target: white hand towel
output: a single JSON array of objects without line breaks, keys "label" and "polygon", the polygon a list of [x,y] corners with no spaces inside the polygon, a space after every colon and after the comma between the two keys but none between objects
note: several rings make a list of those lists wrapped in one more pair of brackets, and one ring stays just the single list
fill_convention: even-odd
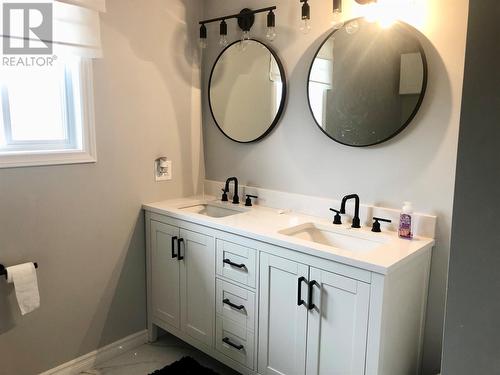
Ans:
[{"label": "white hand towel", "polygon": [[14,284],[15,291],[17,299],[22,315],[29,313],[36,309],[40,306],[40,301],[36,271],[33,263],[26,263],[6,268],[8,277],[6,282]]}]

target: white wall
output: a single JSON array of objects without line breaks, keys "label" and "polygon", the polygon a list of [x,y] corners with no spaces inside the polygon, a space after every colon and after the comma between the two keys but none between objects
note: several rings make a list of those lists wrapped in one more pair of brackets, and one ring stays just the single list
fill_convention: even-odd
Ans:
[{"label": "white wall", "polygon": [[[236,12],[244,7],[257,8],[275,4],[279,7],[276,12],[278,37],[272,44],[281,58],[289,79],[289,99],[282,120],[273,133],[259,143],[247,145],[237,144],[225,138],[214,125],[206,102],[206,86],[204,93],[204,138],[206,174],[209,179],[222,180],[235,174],[244,184],[313,195],[339,198],[347,193],[358,192],[363,202],[397,208],[406,200],[412,200],[417,210],[438,215],[438,233],[433,258],[425,343],[424,374],[431,374],[439,370],[440,362],[447,265],[450,248],[450,232],[463,73],[468,0],[415,0],[416,9],[402,15],[420,29],[429,65],[429,81],[427,94],[419,113],[408,128],[392,140],[379,146],[361,149],[345,147],[327,138],[315,125],[308,108],[305,90],[309,66],[315,52],[330,27],[331,1],[310,1],[313,28],[308,36],[299,33],[300,5],[298,1],[280,0],[206,0],[206,18]],[[208,25],[210,47],[204,55],[205,85],[213,62],[220,51],[217,41],[218,25]],[[264,40],[265,16],[257,16],[252,35]],[[358,7],[351,8],[352,0],[344,0],[345,12],[355,16]],[[230,24],[230,38],[237,37]]]},{"label": "white wall", "polygon": [[[94,68],[98,157],[98,164],[10,169],[0,169],[0,262],[9,265],[31,260],[39,262],[40,309],[24,317],[20,317],[12,286],[0,281],[0,374],[32,375],[48,369],[126,336],[146,328],[144,222],[141,210],[141,203],[192,194],[198,185],[202,174],[199,92],[195,54],[197,49],[189,42],[191,33],[197,34],[198,0],[107,0],[107,12],[101,20],[105,58],[92,64]],[[174,161],[174,181],[155,184],[153,178],[153,159],[164,155]]]}]

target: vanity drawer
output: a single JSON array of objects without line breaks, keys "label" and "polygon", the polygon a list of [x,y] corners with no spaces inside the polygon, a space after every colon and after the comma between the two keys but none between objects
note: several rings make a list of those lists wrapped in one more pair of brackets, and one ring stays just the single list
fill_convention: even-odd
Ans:
[{"label": "vanity drawer", "polygon": [[216,323],[216,349],[227,356],[253,370],[254,366],[254,342],[255,336],[253,332],[249,331],[227,319],[217,316]]},{"label": "vanity drawer", "polygon": [[217,241],[217,274],[225,277],[229,279],[249,286],[255,289],[256,283],[256,250],[219,239]]},{"label": "vanity drawer", "polygon": [[219,315],[225,319],[229,319],[248,330],[254,330],[255,320],[255,293],[243,288],[217,278],[216,283],[216,310]]}]

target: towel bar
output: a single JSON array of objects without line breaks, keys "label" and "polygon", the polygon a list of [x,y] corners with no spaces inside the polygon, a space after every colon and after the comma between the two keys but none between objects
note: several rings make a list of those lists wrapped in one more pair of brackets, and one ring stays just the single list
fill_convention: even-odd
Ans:
[{"label": "towel bar", "polygon": [[[7,278],[7,271],[4,265],[0,264],[0,276],[5,276],[6,280]],[[38,264],[35,262],[34,264],[35,268],[38,268]]]}]

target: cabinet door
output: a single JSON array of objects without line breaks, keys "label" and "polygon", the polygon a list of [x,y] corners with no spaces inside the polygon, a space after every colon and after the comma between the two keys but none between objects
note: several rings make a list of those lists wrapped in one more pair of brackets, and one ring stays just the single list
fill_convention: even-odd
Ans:
[{"label": "cabinet door", "polygon": [[309,313],[308,320],[307,361],[307,375],[361,375],[365,373],[365,358],[367,334],[369,299],[369,285],[359,281],[311,267],[310,273],[312,300],[315,306]]},{"label": "cabinet door", "polygon": [[306,349],[307,310],[305,304],[299,304],[299,299],[307,300],[307,288],[308,266],[264,253],[261,253],[260,269],[259,342],[259,364],[258,369],[260,374],[273,374],[300,375],[305,373]]},{"label": "cabinet door", "polygon": [[181,239],[180,248],[181,259],[180,263],[181,279],[181,326],[182,330],[194,338],[212,347],[214,342],[215,306],[215,251],[214,238],[200,233],[181,229],[180,234]]},{"label": "cabinet door", "polygon": [[176,255],[177,239],[179,235],[179,228],[152,220],[150,225],[151,253],[151,299],[152,315],[176,328],[180,328],[180,295],[179,262],[177,258],[172,255]]}]

